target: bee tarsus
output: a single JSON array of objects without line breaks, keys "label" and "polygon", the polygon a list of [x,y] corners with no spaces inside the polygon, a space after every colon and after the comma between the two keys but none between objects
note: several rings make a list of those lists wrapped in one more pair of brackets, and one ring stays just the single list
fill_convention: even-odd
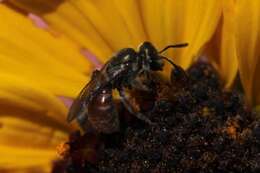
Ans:
[{"label": "bee tarsus", "polygon": [[125,91],[120,89],[119,92],[121,99],[122,102],[129,112],[135,116],[139,119],[142,120],[150,125],[155,125],[155,123],[153,122],[144,115],[142,113],[135,111],[131,103],[129,102],[127,97]]}]

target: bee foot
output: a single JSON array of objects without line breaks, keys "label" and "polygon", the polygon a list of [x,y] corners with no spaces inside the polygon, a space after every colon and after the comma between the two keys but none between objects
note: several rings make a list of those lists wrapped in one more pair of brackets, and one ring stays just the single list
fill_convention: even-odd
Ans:
[{"label": "bee foot", "polygon": [[136,113],[135,116],[139,119],[143,121],[148,124],[153,126],[157,124],[153,122],[144,115],[141,113]]}]

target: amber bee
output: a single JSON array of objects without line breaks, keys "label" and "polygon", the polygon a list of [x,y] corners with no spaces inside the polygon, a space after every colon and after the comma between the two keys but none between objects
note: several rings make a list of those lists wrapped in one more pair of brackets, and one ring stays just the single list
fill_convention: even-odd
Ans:
[{"label": "amber bee", "polygon": [[133,107],[128,100],[126,96],[126,89],[136,88],[145,90],[147,88],[138,78],[139,75],[145,75],[149,76],[150,71],[159,71],[163,69],[164,65],[163,60],[166,60],[174,66],[173,71],[176,71],[185,73],[181,68],[165,57],[164,57],[159,54],[171,47],[183,47],[188,45],[187,43],[183,44],[173,45],[168,46],[161,51],[158,52],[156,48],[149,42],[143,42],[137,51],[131,48],[125,48],[121,50],[116,54],[103,66],[101,70],[95,70],[92,75],[90,82],[84,87],[72,105],[68,114],[67,121],[70,122],[76,118],[81,127],[86,131],[90,129],[94,130],[100,133],[112,133],[119,130],[119,118],[112,95],[112,90],[114,89],[118,90],[122,102],[129,112],[138,118],[149,124],[153,124],[149,119],[139,112],[134,111]]}]

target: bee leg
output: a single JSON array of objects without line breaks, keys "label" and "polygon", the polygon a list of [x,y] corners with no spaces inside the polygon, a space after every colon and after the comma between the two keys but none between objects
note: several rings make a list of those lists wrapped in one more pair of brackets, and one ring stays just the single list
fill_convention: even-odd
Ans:
[{"label": "bee leg", "polygon": [[127,96],[124,90],[120,89],[118,90],[119,92],[119,94],[122,101],[124,105],[131,114],[135,115],[138,119],[142,120],[150,125],[155,125],[155,123],[154,123],[146,117],[146,116],[139,112],[134,111],[134,109],[130,102],[128,101]]},{"label": "bee leg", "polygon": [[160,57],[170,63],[173,67],[172,71],[171,72],[171,83],[172,85],[176,85],[180,87],[183,87],[189,83],[189,79],[188,76],[185,71],[182,67],[177,65],[172,61],[169,59],[165,57],[162,56]]},{"label": "bee leg", "polygon": [[179,86],[181,88],[187,85],[189,80],[187,75],[185,71],[180,66],[176,65],[174,65],[174,67],[171,72],[171,84],[177,86]]},{"label": "bee leg", "polygon": [[143,91],[148,91],[146,92],[150,91],[150,88],[149,88],[140,81],[138,80],[133,80],[131,83],[132,88],[136,88],[135,89]]},{"label": "bee leg", "polygon": [[151,87],[150,89],[146,84],[143,83],[147,82],[146,83],[150,81],[152,81],[152,79],[150,78],[152,78],[150,73],[146,72],[144,72],[143,75],[140,75],[135,78],[136,79],[131,80],[131,84],[132,88],[134,88],[138,90],[150,92],[151,91]]}]

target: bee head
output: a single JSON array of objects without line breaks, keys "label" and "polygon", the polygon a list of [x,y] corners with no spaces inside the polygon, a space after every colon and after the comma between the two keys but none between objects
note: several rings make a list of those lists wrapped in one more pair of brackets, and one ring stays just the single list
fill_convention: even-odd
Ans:
[{"label": "bee head", "polygon": [[151,70],[155,71],[160,70],[162,70],[164,64],[162,59],[157,50],[150,42],[145,42],[141,44],[139,48],[139,54],[143,59],[146,63],[147,64],[149,64]]}]

